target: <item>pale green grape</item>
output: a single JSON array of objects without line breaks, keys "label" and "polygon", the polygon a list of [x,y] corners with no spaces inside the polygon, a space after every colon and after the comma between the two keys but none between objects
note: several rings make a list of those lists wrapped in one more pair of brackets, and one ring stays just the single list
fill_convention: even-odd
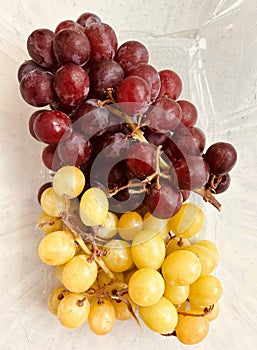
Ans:
[{"label": "pale green grape", "polygon": [[[130,312],[126,303],[122,301],[123,302],[117,302],[116,300],[112,300],[112,303],[114,307],[115,311],[116,319],[121,320],[128,320],[132,318],[132,314]],[[129,294],[125,294],[124,296],[123,294],[123,298],[127,299],[131,306],[133,311],[135,312],[136,308],[136,304],[134,302],[130,297]]]},{"label": "pale green grape", "polygon": [[57,315],[57,313],[58,307],[61,301],[64,297],[66,295],[63,287],[61,287],[54,289],[50,294],[48,300],[48,307],[51,312],[55,315]]},{"label": "pale green grape", "polygon": [[55,173],[53,180],[53,186],[55,193],[59,195],[60,196],[64,196],[71,199],[76,197],[83,191],[85,184],[85,178],[83,172],[78,168],[74,166],[65,166],[61,168]]},{"label": "pale green grape", "polygon": [[149,306],[154,304],[159,301],[162,296],[164,292],[165,286],[164,281],[160,273],[154,269],[150,268],[143,268],[138,270],[130,277],[128,285],[128,292],[131,298],[137,305],[144,306]]},{"label": "pale green grape", "polygon": [[65,296],[61,301],[58,307],[57,314],[58,318],[62,324],[64,326],[68,328],[76,328],[80,327],[84,323],[85,323],[88,317],[90,309],[89,301],[83,294],[79,293],[70,293]]},{"label": "pale green grape", "polygon": [[45,263],[51,265],[60,265],[64,264],[68,261],[74,256],[76,251],[76,247],[73,238],[65,231],[56,231],[51,233],[50,233],[43,238],[40,243],[38,249],[38,254],[41,260]]},{"label": "pale green grape", "polygon": [[138,233],[133,240],[131,249],[133,258],[135,265],[139,268],[147,267],[156,269],[156,270],[160,268],[164,260],[165,256],[165,245],[164,241],[160,235],[153,231],[149,230],[143,230]]},{"label": "pale green grape", "polygon": [[123,214],[122,214],[119,220],[118,225],[119,236],[125,240],[132,241],[138,232],[140,232],[143,228],[143,220],[141,216],[136,212],[127,212]]},{"label": "pale green grape", "polygon": [[112,329],[115,323],[116,316],[115,315],[115,310],[113,305],[112,302],[106,299],[101,299],[101,301],[96,300],[96,301],[92,303],[88,317],[88,324],[93,333],[97,334],[98,335],[104,335],[109,333]]},{"label": "pale green grape", "polygon": [[184,249],[191,251],[196,254],[200,261],[201,265],[201,272],[200,276],[204,276],[210,274],[215,269],[217,265],[217,261],[215,256],[210,249],[207,248],[203,246],[196,244],[194,244]]},{"label": "pale green grape", "polygon": [[218,302],[222,294],[222,287],[221,283],[217,277],[210,275],[206,275],[208,276],[203,276],[198,278],[190,287],[189,299],[191,303],[195,306],[202,307],[207,307]]},{"label": "pale green grape", "polygon": [[62,281],[65,287],[69,290],[73,292],[79,293],[88,290],[92,286],[96,279],[98,270],[95,261],[88,261],[88,256],[83,254],[79,254],[81,255],[74,256],[65,266],[63,270],[62,277]]},{"label": "pale green grape", "polygon": [[117,234],[118,230],[118,217],[116,214],[109,211],[106,218],[103,223],[102,226],[99,227],[97,232],[97,236],[103,239],[109,239],[113,237]]},{"label": "pale green grape", "polygon": [[178,305],[183,304],[187,299],[189,294],[190,288],[190,286],[188,285],[171,285],[166,282],[165,283],[165,287],[164,296],[172,302],[173,304]]},{"label": "pale green grape", "polygon": [[55,217],[60,217],[63,212],[67,209],[67,205],[69,205],[69,200],[66,200],[62,197],[57,195],[54,191],[53,187],[49,187],[42,193],[41,200],[41,206],[43,211],[50,216]]},{"label": "pale green grape", "polygon": [[149,328],[155,332],[164,334],[165,333],[172,332],[175,328],[177,324],[178,320],[178,314],[175,306],[165,297],[161,297],[158,302],[150,306],[139,306],[139,313],[143,321]]},{"label": "pale green grape", "polygon": [[40,231],[45,234],[48,234],[52,232],[61,230],[63,226],[63,222],[61,217],[59,218],[51,216],[50,216],[44,212],[42,212],[38,217],[37,225]]},{"label": "pale green grape", "polygon": [[148,212],[144,215],[143,222],[143,229],[146,229],[154,231],[157,233],[164,239],[166,238],[169,232],[169,226],[168,224],[169,220],[167,219],[160,219],[150,214],[152,213]]},{"label": "pale green grape", "polygon": [[98,188],[90,188],[82,195],[80,203],[80,216],[83,223],[88,226],[92,226],[103,225],[107,217],[108,213],[109,204],[105,192]]},{"label": "pale green grape", "polygon": [[166,248],[166,256],[173,252],[177,250],[184,249],[186,247],[190,246],[191,244],[189,240],[185,238],[176,237],[172,237],[172,239],[170,239]]},{"label": "pale green grape", "polygon": [[104,245],[104,249],[108,251],[107,255],[102,257],[103,260],[106,265],[111,271],[118,272],[122,272],[127,270],[131,268],[133,264],[133,260],[131,251],[131,247],[129,243],[125,241],[121,240],[111,240]]},{"label": "pale green grape", "polygon": [[197,280],[200,275],[201,271],[201,266],[199,258],[192,252],[185,250],[176,250],[167,256],[164,261],[162,267],[162,273],[167,283],[174,285],[187,285],[192,283]]}]

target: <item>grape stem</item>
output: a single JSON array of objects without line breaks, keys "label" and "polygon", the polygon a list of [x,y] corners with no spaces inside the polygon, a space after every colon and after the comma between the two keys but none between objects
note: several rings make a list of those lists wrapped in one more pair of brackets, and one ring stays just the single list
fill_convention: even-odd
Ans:
[{"label": "grape stem", "polygon": [[220,211],[221,211],[222,206],[221,205],[216,199],[211,192],[211,189],[207,189],[202,188],[193,190],[194,192],[202,197],[205,202],[209,202],[210,203]]}]

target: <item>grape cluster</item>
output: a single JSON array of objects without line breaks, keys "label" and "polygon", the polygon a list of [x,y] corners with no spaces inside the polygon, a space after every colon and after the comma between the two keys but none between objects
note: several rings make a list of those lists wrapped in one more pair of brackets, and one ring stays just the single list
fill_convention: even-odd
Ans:
[{"label": "grape cluster", "polygon": [[21,95],[29,105],[41,108],[30,115],[29,130],[32,137],[45,145],[41,159],[52,175],[52,181],[42,185],[38,192],[38,198],[43,211],[38,218],[38,228],[46,235],[39,244],[38,255],[44,263],[56,266],[56,275],[62,286],[53,291],[49,298],[49,308],[67,328],[79,328],[87,319],[90,329],[95,333],[101,335],[108,333],[112,328],[116,319],[123,320],[133,317],[139,324],[136,309],[145,324],[154,331],[166,335],[175,335],[184,344],[194,344],[199,342],[208,334],[209,320],[216,318],[222,289],[220,281],[211,274],[217,265],[218,255],[216,246],[211,241],[199,241],[191,245],[190,239],[201,230],[205,216],[201,209],[188,200],[192,190],[219,209],[221,204],[213,196],[226,190],[230,183],[230,171],[236,163],[237,155],[235,148],[230,143],[218,142],[212,145],[204,152],[206,140],[204,132],[196,126],[198,118],[197,109],[190,101],[179,99],[182,89],[182,80],[174,70],[166,69],[158,72],[149,62],[149,52],[143,43],[131,40],[119,45],[115,31],[95,14],[83,13],[77,21],[65,20],[58,24],[55,30],[39,29],[32,32],[27,41],[27,49],[31,58],[22,63],[18,70],[18,77]]}]

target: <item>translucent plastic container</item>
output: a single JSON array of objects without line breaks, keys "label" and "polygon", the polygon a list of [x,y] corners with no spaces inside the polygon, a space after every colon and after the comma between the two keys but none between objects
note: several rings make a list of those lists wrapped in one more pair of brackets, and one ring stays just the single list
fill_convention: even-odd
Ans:
[{"label": "translucent plastic container", "polygon": [[1,111],[1,205],[0,235],[1,256],[0,260],[1,280],[0,316],[1,330],[0,349],[25,349],[115,349],[186,349],[173,337],[165,338],[145,328],[143,333],[134,321],[118,322],[110,334],[103,337],[96,336],[85,326],[77,330],[66,330],[47,309],[48,292],[56,285],[51,269],[43,265],[37,255],[37,246],[42,236],[35,228],[37,217],[41,210],[37,202],[37,190],[48,178],[48,173],[41,162],[41,150],[45,147],[30,137],[28,130],[28,119],[34,109],[26,104],[20,96],[16,75],[18,67],[28,56],[26,49],[26,38],[35,29],[44,27],[54,30],[57,24],[64,19],[77,19],[81,13],[88,11],[96,13],[116,30],[120,43],[129,39],[140,40],[150,49],[150,63],[158,69],[170,68],[175,70],[181,75],[183,82],[182,98],[189,99],[198,106],[199,116],[198,126],[205,130],[208,145],[215,141],[228,141],[236,146],[238,153],[238,161],[231,173],[233,180],[228,191],[218,197],[222,205],[222,211],[218,212],[210,205],[196,199],[204,210],[207,220],[199,237],[207,238],[215,241],[220,251],[220,261],[215,273],[223,283],[223,294],[220,304],[221,310],[218,319],[211,323],[209,334],[203,342],[190,348],[199,350],[238,349],[252,350],[256,348],[257,303],[256,299],[257,291],[257,239],[256,191],[257,175],[256,151],[257,147],[256,98],[257,72],[256,59],[257,49],[256,0],[233,0],[157,1],[134,1],[124,2],[119,0],[91,2],[62,0],[38,2],[31,0],[12,0],[0,3],[0,70],[1,80],[0,89]]}]

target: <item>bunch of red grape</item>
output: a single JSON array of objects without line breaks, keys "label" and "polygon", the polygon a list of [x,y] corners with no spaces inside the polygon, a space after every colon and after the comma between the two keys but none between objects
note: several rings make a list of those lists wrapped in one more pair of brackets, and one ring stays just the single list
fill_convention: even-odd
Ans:
[{"label": "bunch of red grape", "polygon": [[[38,197],[43,211],[38,220],[39,229],[47,235],[39,245],[39,256],[47,264],[57,266],[57,275],[63,285],[49,297],[50,308],[66,327],[78,327],[88,318],[91,329],[98,334],[106,334],[105,324],[113,325],[114,313],[126,313],[119,319],[125,319],[132,315],[137,319],[134,309],[138,304],[141,318],[152,329],[159,333],[169,333],[175,329],[175,334],[183,343],[198,343],[207,333],[209,328],[204,314],[209,315],[221,294],[220,282],[210,274],[217,265],[217,248],[209,241],[192,246],[188,240],[201,229],[203,221],[203,211],[188,201],[191,190],[200,195],[219,209],[220,205],[213,194],[223,192],[228,188],[230,181],[229,171],[233,168],[237,158],[236,150],[230,143],[218,142],[210,146],[205,153],[205,133],[195,126],[198,118],[197,109],[191,102],[179,99],[182,89],[182,81],[177,73],[167,68],[159,72],[149,63],[149,53],[145,45],[137,41],[128,41],[119,46],[115,31],[95,14],[84,13],[76,21],[66,20],[57,25],[55,32],[48,29],[38,29],[32,32],[27,41],[27,48],[31,59],[26,61],[19,67],[18,74],[21,95],[26,102],[35,107],[49,107],[35,111],[29,119],[30,134],[37,140],[46,144],[42,154],[42,160],[53,176],[53,182],[46,183],[39,190]],[[200,328],[205,327],[203,332],[192,336],[191,322],[198,322]],[[158,313],[168,315],[166,320],[151,321],[152,314],[158,320]],[[180,309],[188,297],[191,304],[190,311]],[[199,289],[209,293],[209,298],[198,296]],[[104,320],[99,331],[99,318]],[[75,279],[73,271],[80,271]],[[129,277],[122,275],[126,270]]]}]

